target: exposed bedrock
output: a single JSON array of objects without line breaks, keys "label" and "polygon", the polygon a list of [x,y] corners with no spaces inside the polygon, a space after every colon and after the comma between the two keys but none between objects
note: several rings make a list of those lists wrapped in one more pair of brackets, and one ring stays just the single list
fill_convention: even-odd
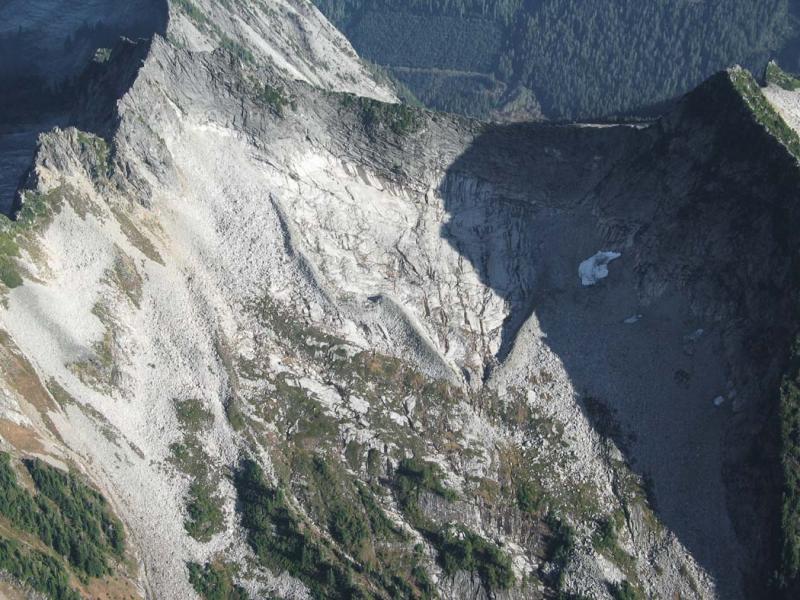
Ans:
[{"label": "exposed bedrock", "polygon": [[[86,89],[86,70],[94,62],[94,70],[113,59],[113,50],[120,48],[120,39],[124,37],[131,40],[150,39],[156,33],[165,33],[167,20],[167,3],[160,0],[137,0],[126,2],[111,0],[93,0],[82,2],[43,0],[22,1],[11,0],[0,5],[0,213],[8,215],[14,210],[14,197],[18,187],[32,161],[39,133],[50,130],[55,125],[77,124],[93,130],[95,119],[102,116],[84,110],[80,105],[87,94],[105,99],[113,104],[126,91],[113,85],[91,90]],[[129,86],[133,78],[129,75],[125,78]],[[83,117],[78,124],[77,114]]]}]

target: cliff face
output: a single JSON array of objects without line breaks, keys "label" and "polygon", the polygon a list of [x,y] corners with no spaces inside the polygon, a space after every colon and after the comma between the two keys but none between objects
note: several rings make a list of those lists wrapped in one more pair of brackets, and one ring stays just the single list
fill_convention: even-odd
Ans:
[{"label": "cliff face", "polygon": [[[601,598],[628,588],[649,597],[750,597],[762,592],[775,545],[779,479],[764,467],[776,464],[777,449],[765,444],[786,351],[798,324],[785,290],[794,290],[797,172],[794,159],[757,121],[727,72],[685,98],[674,112],[647,126],[496,126],[354,96],[391,100],[394,93],[374,82],[344,40],[305,2],[170,3],[166,35],[115,46],[107,60],[83,73],[72,122],[82,128],[57,128],[42,135],[22,200],[24,219],[2,225],[17,251],[0,246],[2,348],[32,365],[28,376],[52,403],[37,403],[5,373],[0,418],[3,449],[72,464],[100,485],[125,523],[140,570],[135,580],[142,595],[154,598],[193,597],[210,569],[250,593],[292,598],[347,595],[530,598],[563,592]],[[578,266],[599,252],[619,253],[593,286],[582,286]]]}]

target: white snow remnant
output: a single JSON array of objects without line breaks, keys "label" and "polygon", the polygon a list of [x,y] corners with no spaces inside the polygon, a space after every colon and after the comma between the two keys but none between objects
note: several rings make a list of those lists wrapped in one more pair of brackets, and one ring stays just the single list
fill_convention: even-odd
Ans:
[{"label": "white snow remnant", "polygon": [[616,252],[608,251],[600,251],[580,264],[578,272],[581,282],[583,286],[590,286],[595,285],[598,281],[607,277],[609,273],[608,270],[608,264],[612,261],[619,258],[621,254]]}]

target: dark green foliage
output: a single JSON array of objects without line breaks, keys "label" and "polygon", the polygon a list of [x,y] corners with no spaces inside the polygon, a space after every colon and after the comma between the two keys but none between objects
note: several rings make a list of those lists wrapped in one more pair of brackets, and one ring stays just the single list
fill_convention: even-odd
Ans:
[{"label": "dark green foliage", "polygon": [[550,583],[560,592],[563,585],[563,573],[567,565],[571,559],[575,548],[575,535],[571,525],[552,514],[548,514],[546,522],[551,531],[551,536],[547,551],[548,558],[556,567],[556,579]]},{"label": "dark green foliage", "polygon": [[765,78],[767,83],[776,85],[788,91],[797,91],[800,87],[800,80],[782,70],[775,61],[770,61],[766,67]]},{"label": "dark green foliage", "polygon": [[197,25],[201,27],[207,27],[209,23],[209,19],[202,10],[189,0],[175,0],[175,4]]},{"label": "dark green foliage", "polygon": [[110,573],[109,559],[121,557],[124,551],[124,532],[121,524],[111,513],[104,499],[99,493],[82,483],[74,476],[49,466],[37,459],[23,461],[35,484],[37,492],[34,496],[18,483],[8,454],[0,452],[0,513],[10,521],[12,525],[35,535],[58,554],[65,557],[78,573],[85,577],[99,577]]},{"label": "dark green foliage", "polygon": [[311,460],[311,475],[314,481],[314,488],[318,490],[323,506],[323,510],[327,515],[328,528],[334,538],[350,552],[357,555],[362,546],[368,539],[370,534],[369,523],[365,518],[364,512],[354,493],[344,482],[344,476],[338,472],[324,459],[320,456],[314,456]]},{"label": "dark green foliage", "polygon": [[404,538],[403,534],[386,515],[377,503],[374,496],[367,486],[359,482],[355,482],[361,502],[366,513],[372,532],[379,539]]},{"label": "dark green foliage", "polygon": [[369,59],[379,64],[417,68],[429,68],[477,72],[490,72],[500,53],[502,40],[502,28],[490,20],[485,19],[442,16],[434,18],[406,13],[369,11],[348,29],[348,33],[355,47],[369,47]]},{"label": "dark green foliage", "polygon": [[508,589],[514,582],[514,577],[509,556],[504,553],[494,544],[462,527],[443,529],[434,537],[437,550],[439,554],[439,561],[445,573],[450,575],[462,570],[478,573],[487,589]]},{"label": "dark green foliage", "polygon": [[184,432],[183,441],[174,443],[170,447],[173,464],[192,479],[186,498],[187,518],[184,524],[186,531],[198,541],[208,541],[217,533],[224,529],[224,518],[222,510],[222,501],[217,492],[216,478],[209,466],[209,459],[202,447],[197,434],[209,426],[213,421],[213,416],[199,400],[190,399],[176,402],[176,414]]},{"label": "dark green foliage", "polygon": [[289,102],[281,89],[273,87],[268,84],[264,83],[261,87],[256,99],[262,104],[272,109],[277,115],[282,115],[285,107]]},{"label": "dark green foliage", "polygon": [[617,584],[612,584],[609,586],[609,590],[614,600],[642,600],[643,596],[638,592],[636,588],[626,580],[624,580]]},{"label": "dark green foliage", "polygon": [[244,589],[233,583],[231,570],[229,566],[208,563],[202,566],[196,563],[187,563],[190,581],[196,592],[205,600],[248,600],[248,596]]},{"label": "dark green foliage", "polygon": [[455,500],[456,496],[454,492],[444,486],[441,480],[442,476],[440,467],[434,463],[415,458],[407,458],[400,461],[396,471],[396,483],[399,497],[402,505],[407,506],[418,499],[420,492],[427,491],[434,493],[450,501]]},{"label": "dark green foliage", "polygon": [[395,474],[395,484],[398,501],[410,523],[423,534],[426,538],[437,550],[439,562],[446,574],[450,575],[460,570],[477,572],[487,589],[505,589],[511,586],[514,581],[510,558],[495,545],[463,527],[442,527],[435,524],[422,513],[418,501],[421,493],[426,492],[437,494],[449,501],[455,500],[456,494],[442,485],[440,468],[434,463],[412,458],[401,460]]},{"label": "dark green foliage", "polygon": [[205,408],[200,400],[194,399],[180,400],[175,402],[176,410],[176,415],[180,423],[185,430],[189,432],[195,433],[212,424],[213,422],[213,415],[209,410]]},{"label": "dark green foliage", "polygon": [[255,58],[250,50],[236,41],[228,37],[224,34],[220,32],[220,47],[231,53],[238,58],[245,62],[251,63],[255,62]]},{"label": "dark green foliage", "polygon": [[[347,34],[361,55],[388,68],[413,68],[415,76],[401,79],[421,99],[440,109],[455,106],[467,114],[488,113],[484,104],[490,100],[495,107],[502,103],[501,95],[476,94],[464,97],[464,88],[453,84],[461,77],[477,74],[494,77],[511,89],[521,85],[533,91],[548,116],[555,118],[591,117],[618,114],[667,100],[687,91],[713,73],[737,63],[761,71],[769,57],[797,35],[789,11],[789,0],[727,0],[716,2],[642,2],[638,0],[546,0],[487,2],[476,0],[314,0],[317,5]],[[454,93],[453,98],[431,92],[436,88]],[[471,98],[476,104],[464,102]]]},{"label": "dark green foliage", "polygon": [[507,87],[493,75],[480,73],[448,71],[439,69],[415,69],[398,67],[390,70],[393,77],[409,90],[413,90],[413,94],[423,105],[439,111],[462,114],[477,118],[485,117],[497,106]]},{"label": "dark green foliage", "polygon": [[81,600],[81,596],[69,586],[69,576],[63,565],[59,560],[37,551],[25,549],[17,542],[0,537],[0,571],[8,574],[14,579],[53,600]]},{"label": "dark green foliage", "polygon": [[200,541],[208,541],[216,533],[224,529],[224,516],[220,505],[221,501],[216,494],[216,489],[206,481],[195,481],[190,485],[187,502],[187,511],[189,519],[185,523],[185,528],[190,535]]},{"label": "dark green foliage", "polygon": [[242,431],[246,425],[246,421],[239,405],[239,401],[234,398],[229,398],[225,403],[224,407],[225,413],[229,423],[234,430],[238,432]]},{"label": "dark green foliage", "polygon": [[617,535],[614,523],[611,519],[603,519],[600,523],[593,539],[595,548],[600,551],[612,549],[617,545]]},{"label": "dark green foliage", "polygon": [[260,467],[254,461],[245,460],[235,476],[234,482],[238,495],[242,525],[247,532],[247,541],[254,553],[264,565],[277,571],[285,571],[304,582],[315,598],[349,597],[354,593],[349,574],[326,558],[325,553],[319,543],[313,539],[303,526],[294,516],[287,503],[282,491],[269,486]]},{"label": "dark green foliage", "polygon": [[47,194],[36,194],[28,192],[24,196],[24,201],[14,221],[4,215],[0,215],[0,280],[7,288],[14,288],[22,285],[23,281],[16,264],[15,258],[19,257],[19,247],[17,241],[17,236],[32,228],[37,224],[47,220],[54,211],[58,210],[62,201],[62,187],[57,187]]},{"label": "dark green foliage", "polygon": [[422,124],[421,111],[402,104],[394,104],[381,102],[370,98],[360,97],[349,94],[343,94],[341,102],[343,107],[356,109],[365,128],[372,133],[386,128],[398,135],[403,135],[417,131]]},{"label": "dark green foliage", "polygon": [[516,490],[516,498],[519,509],[524,512],[531,514],[537,514],[542,508],[544,499],[543,492],[538,485],[531,481],[522,481],[517,483]]}]

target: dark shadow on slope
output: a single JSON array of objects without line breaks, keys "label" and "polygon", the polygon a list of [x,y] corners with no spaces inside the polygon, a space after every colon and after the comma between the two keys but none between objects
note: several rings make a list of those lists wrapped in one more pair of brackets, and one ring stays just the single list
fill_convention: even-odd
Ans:
[{"label": "dark shadow on slope", "polygon": [[[687,97],[676,111],[648,129],[518,125],[491,128],[451,165],[441,191],[450,217],[441,235],[479,271],[482,280],[509,303],[510,315],[503,329],[499,361],[513,349],[523,352],[529,332],[517,340],[519,328],[535,313],[546,343],[560,359],[579,393],[607,406],[635,436],[624,450],[635,471],[652,477],[660,517],[717,582],[721,598],[768,597],[767,581],[777,560],[780,482],[775,414],[778,384],[798,322],[795,307],[800,287],[797,251],[800,246],[800,179],[794,162],[752,118],[723,76],[718,76]],[[611,264],[609,278],[584,288],[577,277],[580,262],[601,250],[621,251],[622,257]]]},{"label": "dark shadow on slope", "polygon": [[[16,209],[16,193],[31,164],[39,134],[57,126],[80,125],[97,133],[108,126],[108,113],[133,79],[121,59],[131,51],[121,38],[150,40],[155,33],[165,34],[167,20],[166,3],[159,0],[136,0],[124,3],[113,0],[92,0],[76,3],[59,0],[12,0],[0,7],[0,106],[0,214],[11,215]],[[99,114],[87,114],[86,109],[98,110]]]}]

